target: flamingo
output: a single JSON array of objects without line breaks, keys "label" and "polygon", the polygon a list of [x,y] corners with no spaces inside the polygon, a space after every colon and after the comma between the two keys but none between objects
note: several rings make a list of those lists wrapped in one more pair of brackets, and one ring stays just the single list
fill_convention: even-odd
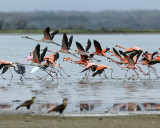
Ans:
[{"label": "flamingo", "polygon": [[[84,47],[78,42],[76,42],[77,50],[74,51],[81,55],[85,55],[89,56],[88,50],[89,50],[91,46],[91,42],[88,38],[88,41],[85,47]],[[102,61],[100,60],[98,60],[92,57],[92,58],[98,62]]]},{"label": "flamingo", "polygon": [[150,78],[150,67],[152,69],[155,74],[155,75],[157,78],[158,80],[159,78],[158,74],[156,70],[153,66],[155,64],[160,63],[160,57],[158,56],[154,57],[158,52],[157,51],[151,54],[152,53],[148,53],[147,50],[144,54],[143,52],[142,58],[143,56],[142,60],[143,61],[138,63],[138,64],[145,65],[148,67],[149,72],[146,74],[149,75],[149,80]]},{"label": "flamingo", "polygon": [[[49,66],[51,69],[49,73],[47,72],[48,73],[46,77],[45,75],[45,80],[49,74],[52,78],[53,77],[52,79],[52,81],[54,77],[51,75],[51,73],[56,73],[56,75],[55,75],[57,78],[57,84],[58,82],[58,72],[60,71],[61,76],[62,74],[61,75],[61,70],[69,77],[70,77],[64,70],[61,66],[60,68],[60,63],[59,65],[57,61],[59,57],[59,53],[55,53],[55,56],[54,54],[50,54],[50,57],[49,58],[45,58],[46,61],[42,64],[41,63],[41,68],[46,71],[46,70]],[[55,68],[55,67],[59,67],[60,70],[56,69]],[[53,68],[54,71],[52,71]],[[42,76],[41,80],[43,78]]]},{"label": "flamingo", "polygon": [[43,53],[40,53],[41,49],[40,51],[40,44],[38,43],[35,48],[33,52],[30,53],[33,55],[29,55],[26,59],[24,63],[27,63],[29,59],[31,61],[33,62],[31,63],[40,63],[44,61],[44,58],[47,51],[48,47],[45,47],[42,52]]},{"label": "flamingo", "polygon": [[72,35],[69,39],[69,41],[67,36],[66,33],[64,33],[63,36],[62,40],[62,44],[61,49],[57,51],[53,51],[49,50],[48,51],[53,53],[60,52],[70,54],[78,58],[79,58],[79,57],[75,55],[72,53],[71,54],[70,48],[73,40],[73,36]]},{"label": "flamingo", "polygon": [[134,46],[130,48],[128,48],[128,49],[123,47],[119,45],[114,46],[116,47],[120,47],[119,48],[125,49],[124,53],[129,53],[134,51],[138,51],[143,52],[143,49],[140,48],[136,46]]},{"label": "flamingo", "polygon": [[96,51],[93,53],[91,54],[96,54],[97,55],[107,57],[105,58],[110,59],[110,58],[106,56],[108,55],[104,54],[110,50],[111,49],[107,47],[107,48],[102,50],[100,43],[96,40],[94,40],[94,46]]},{"label": "flamingo", "polygon": [[76,45],[78,50],[75,50],[75,52],[77,52],[79,54],[84,55],[88,55],[88,53],[87,53],[91,46],[91,42],[88,38],[88,41],[85,47],[85,48],[78,42],[76,42]]},{"label": "flamingo", "polygon": [[69,54],[72,52],[69,51],[73,40],[73,36],[72,35],[69,39],[69,41],[67,36],[66,33],[64,33],[63,36],[62,41],[62,45],[60,50],[54,52],[56,52],[69,53]]},{"label": "flamingo", "polygon": [[11,69],[10,70],[11,67],[16,68],[16,65],[9,61],[1,60],[0,61],[0,70],[3,68],[1,75],[4,80],[5,80],[7,79],[3,77],[2,74],[4,74],[9,68],[9,70],[11,74],[11,76],[9,84],[10,86],[11,79],[12,81],[13,75]]},{"label": "flamingo", "polygon": [[28,61],[28,60],[32,61],[31,66],[34,62],[34,64],[38,64],[31,70],[31,73],[35,73],[38,69],[39,71],[39,69],[41,66],[41,62],[43,62],[45,57],[45,55],[47,51],[48,47],[45,47],[41,53],[39,52],[41,51],[40,48],[40,44],[38,43],[34,49],[34,51],[30,53],[30,54],[26,59],[24,63],[26,64]]},{"label": "flamingo", "polygon": [[94,63],[91,62],[89,63],[85,66],[85,69],[81,71],[83,72],[88,70],[89,71],[85,73],[86,78],[87,82],[88,80],[89,75],[91,69],[92,72],[95,72],[98,65]]},{"label": "flamingo", "polygon": [[30,39],[35,41],[38,42],[52,43],[57,45],[60,46],[62,46],[57,43],[53,41],[54,36],[58,33],[60,32],[58,30],[51,32],[50,33],[50,28],[48,27],[44,29],[43,31],[43,35],[44,35],[43,39],[39,40],[34,39],[27,36],[22,36],[22,38]]},{"label": "flamingo", "polygon": [[[141,71],[139,67],[135,65],[137,61],[137,60],[134,62],[133,57],[138,54],[139,56],[140,52],[133,53],[128,56],[126,55],[127,54],[121,51],[120,51],[120,54],[123,55],[128,60],[128,63],[126,64],[126,66],[123,67],[123,66],[120,66],[119,63],[116,63],[120,68],[127,68],[128,69],[127,72],[126,72],[125,77],[126,77],[128,71],[129,71],[130,68],[131,69],[136,73],[137,77],[140,79],[139,74],[136,71],[135,69],[139,69]],[[137,58],[138,59],[138,58]],[[133,75],[132,75],[133,76]]]},{"label": "flamingo", "polygon": [[73,60],[73,59],[69,57],[63,58],[63,61],[68,61],[75,64],[79,64],[81,66],[82,65],[83,66],[84,65],[85,66],[92,61],[88,61],[91,59],[86,55],[81,55],[80,54],[81,58],[80,60]]},{"label": "flamingo", "polygon": [[[122,64],[128,63],[128,60],[124,57],[121,56],[115,48],[113,48],[112,54],[113,52],[112,56],[116,56],[119,60],[120,58],[120,62],[118,63],[124,63]],[[111,51],[110,50],[110,52],[111,52]]]},{"label": "flamingo", "polygon": [[[112,68],[105,65],[99,65],[98,67],[97,65],[96,72],[94,72],[92,76],[95,77],[98,73],[99,75],[102,74],[104,72],[105,77],[103,78],[106,78],[106,75],[104,71],[106,69],[110,69],[111,71],[111,78],[113,78],[112,75],[113,69]],[[102,81],[103,81],[103,80],[102,79]]]}]

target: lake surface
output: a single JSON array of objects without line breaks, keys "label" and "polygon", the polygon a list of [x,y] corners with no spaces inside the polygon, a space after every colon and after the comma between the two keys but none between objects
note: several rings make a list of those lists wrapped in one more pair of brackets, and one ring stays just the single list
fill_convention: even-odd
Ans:
[{"label": "lake surface", "polygon": [[[8,85],[11,75],[8,70],[3,76],[8,80],[3,80],[0,76],[0,105],[1,113],[27,113],[26,108],[21,108],[17,111],[15,111],[15,108],[24,101],[30,99],[33,95],[37,98],[35,102],[31,107],[31,111],[37,114],[47,114],[48,109],[58,104],[60,104],[64,98],[69,98],[68,105],[64,113],[67,115],[85,115],[89,114],[94,115],[98,114],[100,115],[107,114],[112,115],[116,114],[145,113],[151,113],[159,111],[160,97],[160,80],[157,80],[153,72],[151,74],[151,80],[148,79],[148,76],[144,76],[140,73],[141,80],[135,77],[129,80],[126,78],[124,78],[126,71],[120,69],[116,64],[109,62],[106,58],[97,56],[94,57],[101,60],[101,62],[93,61],[98,64],[104,64],[113,68],[113,79],[111,79],[109,70],[105,70],[108,78],[101,82],[103,78],[99,76],[93,77],[89,76],[89,82],[84,79],[86,73],[79,73],[85,68],[75,64],[67,62],[63,62],[63,57],[70,57],[76,60],[79,60],[71,55],[60,53],[60,58],[57,60],[64,69],[71,77],[67,77],[62,71],[63,76],[59,75],[59,82],[57,85],[56,78],[54,82],[53,82],[51,77],[47,76],[46,80],[40,80],[37,76],[41,77],[47,74],[43,71],[39,70],[35,73],[30,73],[33,67],[34,66],[26,66],[26,80],[20,81],[19,75],[15,73],[13,69],[11,69],[14,76],[12,80],[10,85]],[[160,48],[160,34],[107,34],[87,35],[83,35],[73,34],[73,42],[71,47],[71,51],[75,52],[76,48],[75,41],[79,42],[84,46],[89,38],[92,42],[92,45],[89,51],[94,53],[93,39],[98,40],[101,44],[103,50],[107,47],[112,48],[116,45],[120,45],[129,48],[133,46],[137,46],[152,53]],[[22,35],[4,35],[0,35],[0,59],[15,62],[23,63],[30,52],[34,50],[34,49],[38,42],[21,38]],[[59,47],[53,44],[49,44],[40,42],[42,48],[48,46],[49,50],[56,51],[60,49]],[[56,35],[54,41],[61,44],[62,40],[62,35]],[[37,39],[41,39],[43,35],[28,35],[31,37]],[[155,67],[160,76],[160,66],[158,63]],[[144,71],[147,72],[148,68],[144,66],[141,66]],[[106,54],[111,57],[111,53]],[[130,72],[127,77],[131,76]],[[50,52],[46,54],[49,56]]]}]

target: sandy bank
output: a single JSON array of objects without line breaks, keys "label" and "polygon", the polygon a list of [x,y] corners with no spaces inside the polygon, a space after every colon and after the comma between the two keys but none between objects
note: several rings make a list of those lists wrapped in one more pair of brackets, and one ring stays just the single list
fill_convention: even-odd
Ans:
[{"label": "sandy bank", "polygon": [[115,127],[122,128],[159,128],[160,126],[160,115],[154,115],[141,115],[123,116],[119,116],[99,117],[66,117],[63,119],[62,119],[58,116],[46,116],[28,115],[0,115],[0,128],[117,128]]}]

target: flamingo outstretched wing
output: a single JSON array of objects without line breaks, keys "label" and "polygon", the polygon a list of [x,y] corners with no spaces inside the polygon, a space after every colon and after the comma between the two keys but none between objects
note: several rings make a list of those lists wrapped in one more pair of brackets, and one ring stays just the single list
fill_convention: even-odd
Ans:
[{"label": "flamingo outstretched wing", "polygon": [[98,41],[94,40],[94,46],[97,52],[101,52],[102,50],[100,43]]},{"label": "flamingo outstretched wing", "polygon": [[67,50],[69,50],[71,46],[73,40],[73,36],[72,35],[69,39],[68,43],[68,47]]},{"label": "flamingo outstretched wing", "polygon": [[84,52],[85,51],[82,45],[78,42],[76,42],[76,45],[78,49],[79,50]]},{"label": "flamingo outstretched wing", "polygon": [[44,59],[44,57],[48,49],[48,47],[45,47],[42,52],[41,54],[40,61],[41,63]]},{"label": "flamingo outstretched wing", "polygon": [[51,39],[52,41],[54,37],[54,36],[59,33],[59,30],[55,30],[57,31],[54,31],[50,33]]},{"label": "flamingo outstretched wing", "polygon": [[50,33],[50,28],[48,27],[43,30],[44,38],[46,40],[52,40]]},{"label": "flamingo outstretched wing", "polygon": [[67,49],[68,47],[68,38],[66,34],[66,33],[63,34],[62,45],[62,49]]},{"label": "flamingo outstretched wing", "polygon": [[85,52],[88,52],[89,48],[90,50],[91,44],[91,42],[88,38],[88,41],[85,47]]}]

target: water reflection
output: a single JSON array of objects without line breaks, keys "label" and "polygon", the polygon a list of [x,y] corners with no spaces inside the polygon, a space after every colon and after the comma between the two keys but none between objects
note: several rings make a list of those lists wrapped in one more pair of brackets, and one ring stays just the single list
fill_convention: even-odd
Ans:
[{"label": "water reflection", "polygon": [[160,111],[160,103],[143,103],[143,104],[145,111]]},{"label": "water reflection", "polygon": [[13,107],[13,105],[4,103],[5,104],[0,104],[0,109],[8,109],[12,107]]},{"label": "water reflection", "polygon": [[160,104],[158,103],[116,103],[116,105],[115,103],[111,109],[111,111],[116,111],[114,112],[123,111],[135,111],[133,112],[140,111],[160,111]]},{"label": "water reflection", "polygon": [[[101,109],[104,104],[100,101],[94,101],[96,102],[90,101],[82,101],[84,102],[80,102],[78,105],[74,105],[80,109],[77,112],[77,113],[82,112],[88,113],[92,112],[101,113],[106,113],[106,109],[108,110],[107,113],[118,112],[128,112],[129,115],[129,112],[142,112],[149,111],[151,113],[155,111],[160,111],[160,103],[138,103],[134,102],[124,103],[116,103],[112,105],[106,104],[107,108],[105,109],[100,110],[102,111],[98,111],[96,110]],[[47,111],[51,108],[53,108],[57,106],[59,104],[55,103],[36,103],[31,107],[31,111],[36,114],[47,114]],[[0,106],[0,113],[1,113],[5,112],[2,110],[8,111],[8,113],[16,113],[15,108],[17,105],[18,104],[13,104],[1,103]],[[27,114],[28,110],[24,108],[23,108],[18,111],[19,112],[24,113],[26,112]],[[73,112],[74,111],[71,111],[66,113],[70,113],[69,114]],[[19,102],[18,100],[17,102]],[[55,114],[54,112],[53,114]]]},{"label": "water reflection", "polygon": [[125,104],[121,103],[116,103],[116,105],[115,103],[111,109],[111,111],[117,111],[115,112],[120,111],[134,111],[134,112],[138,111],[142,111],[141,105],[140,105],[136,103],[123,103]]}]

